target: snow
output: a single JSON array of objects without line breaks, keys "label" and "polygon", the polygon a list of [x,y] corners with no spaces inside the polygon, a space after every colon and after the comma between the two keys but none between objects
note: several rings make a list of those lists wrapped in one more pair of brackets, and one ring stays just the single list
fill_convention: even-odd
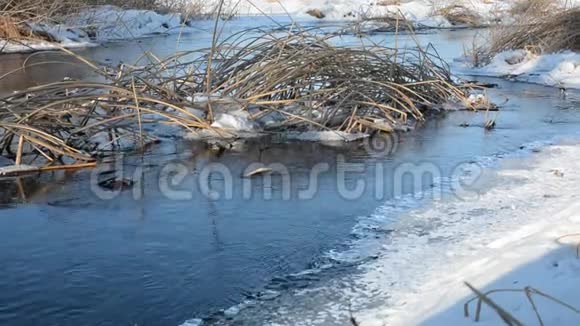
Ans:
[{"label": "snow", "polygon": [[182,23],[179,14],[160,14],[153,11],[143,10],[126,10],[113,6],[102,6],[94,9],[81,11],[78,15],[72,16],[66,23],[72,26],[94,26],[97,41],[104,41],[128,39],[163,33],[173,33],[178,32],[185,27]]},{"label": "snow", "polygon": [[179,14],[161,14],[147,10],[127,10],[112,6],[99,6],[93,8],[89,8],[67,17],[65,23],[53,25],[47,24],[33,24],[29,26],[34,30],[46,32],[56,39],[56,43],[26,40],[21,42],[0,40],[0,53],[11,53],[58,49],[62,47],[69,48],[75,48],[95,46],[103,42],[131,39],[146,37],[158,34],[170,34],[192,32],[196,30],[182,23]]},{"label": "snow", "polygon": [[[354,310],[357,321],[362,325],[499,325],[503,323],[492,310],[484,304],[480,321],[476,323],[464,317],[463,304],[474,295],[462,282],[468,282],[483,292],[495,289],[521,289],[530,286],[580,309],[580,260],[576,256],[576,245],[580,244],[580,228],[580,205],[578,201],[580,180],[580,173],[576,159],[580,153],[580,144],[555,145],[545,149],[530,161],[504,162],[504,168],[497,172],[496,186],[472,199],[436,201],[431,208],[410,213],[409,219],[402,219],[393,229],[393,238],[386,248],[387,253],[362,268],[363,274],[357,282],[359,290],[383,303],[373,308]],[[538,324],[534,311],[524,293],[496,293],[489,297],[526,325]],[[538,295],[532,295],[545,325],[580,325],[580,313],[569,310]],[[419,235],[413,230],[420,223],[438,225]],[[351,299],[354,307],[369,300],[367,295],[359,295]],[[471,319],[476,308],[473,303],[470,308]],[[389,252],[390,247],[398,250]]]},{"label": "snow", "polygon": [[[317,20],[306,13],[314,8],[325,14],[325,20],[337,20],[346,21],[397,15],[401,15],[416,26],[445,28],[453,26],[446,18],[440,15],[440,10],[450,5],[460,5],[481,18],[481,24],[488,24],[498,20],[510,20],[509,9],[516,0],[503,1],[497,0],[446,0],[442,1],[422,0],[402,0],[389,5],[389,1],[375,0],[354,1],[349,0],[256,0],[226,3],[229,9],[240,15],[289,15],[296,18],[308,17],[312,20]],[[124,9],[108,5],[88,8],[66,18],[62,24],[33,24],[29,26],[34,30],[47,32],[57,40],[58,44],[42,41],[34,41],[26,40],[19,42],[0,40],[0,53],[26,52],[57,49],[61,47],[72,48],[94,46],[104,42],[140,38],[160,34],[191,33],[207,27],[203,22],[191,21],[184,23],[179,13],[161,14],[153,11]],[[208,0],[207,8],[213,8],[218,4],[217,0]],[[579,5],[580,1],[576,0],[572,2],[568,1],[568,5]]]},{"label": "snow", "polygon": [[[483,23],[490,23],[499,20],[509,19],[508,9],[518,0],[425,0],[404,0],[396,1],[374,0],[355,1],[349,0],[282,0],[276,1],[260,0],[249,2],[242,2],[239,6],[239,14],[258,14],[262,11],[268,14],[284,14],[288,13],[293,16],[305,16],[308,10],[317,9],[324,13],[326,20],[336,20],[368,18],[397,14],[401,15],[411,22],[421,25],[433,27],[447,27],[451,25],[446,19],[439,14],[439,10],[454,5],[460,6],[481,17]],[[565,0],[559,1],[565,5]]]},{"label": "snow", "polygon": [[470,68],[467,64],[457,69],[462,73],[474,75],[497,76],[508,76],[513,79],[518,81],[541,84],[549,86],[572,88],[580,88],[580,54],[570,51],[552,54],[535,55],[525,50],[515,50],[501,53],[495,56],[489,65],[479,68]]},{"label": "snow", "polygon": [[221,113],[216,116],[214,121],[211,126],[215,128],[220,128],[228,130],[243,131],[255,131],[257,128],[255,123],[250,120],[250,115],[245,111],[239,110],[228,113]]}]

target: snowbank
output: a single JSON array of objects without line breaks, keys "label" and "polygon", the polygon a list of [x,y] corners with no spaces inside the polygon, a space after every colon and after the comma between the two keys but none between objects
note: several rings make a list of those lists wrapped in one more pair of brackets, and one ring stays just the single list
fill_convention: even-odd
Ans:
[{"label": "snowbank", "polygon": [[65,23],[56,25],[42,24],[34,24],[30,26],[33,30],[48,33],[56,40],[56,44],[51,42],[26,40],[17,42],[8,42],[0,39],[0,53],[29,52],[43,50],[51,50],[63,47],[70,48],[75,48],[93,46],[103,42],[139,38],[160,34],[165,34],[187,32],[191,32],[195,30],[182,22],[179,14],[160,14],[153,11],[143,10],[126,10],[113,6],[101,6],[84,10],[67,18]]},{"label": "snowbank", "polygon": [[[400,14],[414,24],[432,27],[448,27],[452,25],[442,14],[442,10],[454,6],[464,9],[470,13],[477,16],[482,24],[488,24],[499,20],[504,21],[510,18],[509,8],[519,0],[440,0],[436,1],[430,0],[365,0],[361,1],[343,0],[282,0],[278,1],[262,0],[243,2],[239,5],[239,13],[254,15],[263,12],[269,14],[284,14],[288,13],[294,16],[305,16],[309,10],[317,9],[325,15],[324,19],[330,20],[357,19],[390,16]],[[561,0],[561,4],[578,5],[580,1],[571,1]]]},{"label": "snowbank", "polygon": [[494,58],[490,64],[480,68],[470,68],[466,65],[457,69],[462,73],[477,75],[507,77],[518,81],[534,83],[557,87],[574,88],[580,88],[580,54],[569,51],[553,54],[535,55],[525,50],[517,50],[513,51],[507,51],[499,54]]},{"label": "snowbank", "polygon": [[[481,24],[510,20],[509,8],[518,0],[445,0],[441,1],[423,0],[365,0],[361,1],[343,0],[257,0],[226,3],[227,10],[240,15],[288,15],[298,18],[308,17],[308,10],[320,10],[324,15],[324,20],[356,20],[389,16],[401,15],[416,26],[440,28],[451,27],[453,23],[442,15],[442,10],[451,6],[459,6],[477,17]],[[67,18],[63,24],[56,25],[38,24],[30,26],[32,29],[49,33],[60,43],[56,45],[41,41],[6,42],[0,39],[0,53],[26,52],[55,49],[62,47],[72,48],[89,46],[109,41],[139,38],[159,34],[194,32],[195,28],[191,27],[195,22],[184,23],[179,14],[162,14],[146,10],[126,10],[113,6],[99,6],[82,11]],[[213,8],[218,4],[217,0],[207,0],[207,8]],[[580,5],[580,0],[568,1],[568,5]]]},{"label": "snowbank", "polygon": [[[385,248],[398,248],[365,267],[358,286],[365,292],[384,300],[382,305],[354,313],[360,325],[499,325],[503,323],[493,310],[484,305],[480,322],[476,323],[464,317],[463,304],[474,295],[462,282],[467,281],[481,291],[496,289],[521,289],[529,285],[580,310],[580,260],[576,256],[576,245],[580,244],[580,236],[576,235],[560,238],[567,235],[580,233],[580,205],[577,198],[580,193],[580,172],[576,158],[580,155],[580,144],[553,146],[545,149],[531,162],[504,162],[506,169],[500,170],[494,188],[473,200],[442,202],[427,210],[415,212],[410,220],[400,222],[394,229],[392,242]],[[490,296],[493,300],[525,325],[538,325],[536,314],[524,293],[498,293]],[[580,314],[537,295],[532,295],[545,325],[580,325]],[[437,224],[420,236],[413,231],[413,224]],[[396,234],[405,229],[405,222],[410,228],[406,234]],[[470,306],[470,317],[474,317],[475,305]]]}]

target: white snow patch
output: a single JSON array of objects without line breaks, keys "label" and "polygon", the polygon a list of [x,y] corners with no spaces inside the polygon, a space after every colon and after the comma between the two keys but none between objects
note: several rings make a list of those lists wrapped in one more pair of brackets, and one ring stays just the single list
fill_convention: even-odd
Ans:
[{"label": "white snow patch", "polygon": [[494,58],[490,64],[480,68],[470,68],[465,64],[458,68],[458,72],[475,75],[496,76],[508,76],[518,81],[541,84],[549,86],[575,88],[580,88],[580,54],[570,51],[565,51],[560,53],[539,55],[535,55],[525,50],[515,50],[500,53]]},{"label": "white snow patch", "polygon": [[204,323],[202,319],[199,319],[198,318],[194,319],[188,320],[181,324],[180,326],[202,326]]},{"label": "white snow patch", "polygon": [[34,30],[43,31],[55,38],[57,42],[36,41],[28,40],[19,42],[0,40],[0,53],[29,52],[33,51],[58,49],[62,47],[73,48],[95,46],[103,42],[140,38],[160,34],[167,34],[196,31],[194,29],[183,24],[179,14],[161,14],[147,10],[127,10],[112,6],[99,6],[83,10],[66,18],[63,24],[33,24],[29,26]]},{"label": "white snow patch", "polygon": [[[580,244],[580,235],[557,240],[563,236],[580,232],[580,205],[578,201],[580,173],[576,159],[580,153],[580,145],[559,145],[543,150],[533,162],[512,164],[508,170],[499,170],[499,184],[473,201],[452,200],[434,203],[431,208],[410,213],[409,217],[392,226],[395,230],[385,255],[363,267],[363,275],[357,282],[357,288],[380,299],[384,298],[383,304],[373,308],[363,308],[368,298],[356,296],[351,300],[354,307],[361,306],[354,315],[361,325],[500,325],[502,321],[493,311],[484,305],[480,322],[476,323],[463,316],[463,304],[474,295],[462,282],[466,281],[483,291],[494,289],[520,289],[531,286],[580,309],[580,260],[576,257],[575,246]],[[537,324],[536,316],[524,293],[492,294],[492,299],[526,325]],[[533,296],[544,323],[548,325],[576,325],[580,323],[580,315],[539,296]],[[438,226],[418,234],[413,229],[420,225],[434,224]],[[554,168],[564,173],[563,177],[553,173]],[[475,309],[473,304],[470,308],[472,319]],[[332,305],[329,310],[337,310]]]},{"label": "white snow patch", "polygon": [[211,125],[212,127],[226,129],[230,130],[245,131],[256,131],[257,128],[255,122],[251,121],[248,112],[240,110],[227,113],[222,113],[217,115],[214,121]]}]

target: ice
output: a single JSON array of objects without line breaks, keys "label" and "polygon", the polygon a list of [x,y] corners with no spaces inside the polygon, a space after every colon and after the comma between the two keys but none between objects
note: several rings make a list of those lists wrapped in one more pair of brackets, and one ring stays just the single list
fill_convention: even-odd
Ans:
[{"label": "ice", "polygon": [[95,46],[103,42],[140,38],[158,34],[165,34],[189,32],[196,30],[183,24],[179,14],[161,14],[147,10],[127,10],[112,6],[97,6],[83,10],[66,18],[65,22],[61,24],[30,24],[33,30],[43,31],[54,37],[59,43],[26,40],[22,42],[10,42],[0,39],[0,53],[29,52],[33,51],[58,49],[62,47],[73,48]]},{"label": "ice", "polygon": [[217,115],[214,122],[211,125],[212,127],[240,131],[256,131],[257,129],[256,124],[250,120],[249,114],[245,111],[240,110],[229,113],[222,113]]},{"label": "ice", "polygon": [[[355,315],[361,325],[448,325],[471,324],[463,315],[463,304],[472,295],[462,282],[467,281],[480,289],[535,287],[575,307],[579,307],[580,275],[580,260],[576,259],[573,245],[580,244],[580,237],[568,238],[569,243],[564,245],[557,243],[558,237],[578,232],[579,205],[575,199],[580,178],[574,158],[580,154],[580,144],[551,146],[527,163],[520,163],[511,167],[518,174],[502,172],[497,186],[474,201],[443,201],[428,209],[414,213],[406,226],[403,219],[395,229],[389,248],[397,248],[396,252],[387,253],[377,261],[366,265],[364,275],[356,281],[361,289],[386,296],[384,305],[371,309],[362,309]],[[514,314],[526,325],[537,323],[536,317],[524,294],[500,295],[493,298],[504,308]],[[538,298],[544,324],[572,325],[580,322],[580,315]],[[484,308],[482,319],[478,324],[496,325],[502,322],[490,309]],[[437,228],[417,234],[411,227],[418,222],[440,224]],[[562,179],[549,172],[556,167],[566,173]],[[509,181],[516,176],[525,178],[525,183]],[[556,197],[545,197],[555,192]]]},{"label": "ice", "polygon": [[284,134],[284,138],[291,140],[309,141],[336,142],[348,142],[369,137],[369,134],[357,133],[352,134],[341,131],[309,131],[307,132],[289,132]]},{"label": "ice", "polygon": [[181,324],[180,326],[202,326],[204,323],[202,319],[190,319],[192,320],[188,320]]},{"label": "ice", "polygon": [[[490,184],[472,197],[455,197],[455,193],[437,200],[421,203],[413,196],[397,198],[388,201],[369,216],[361,216],[353,232],[355,239],[347,251],[333,250],[327,254],[333,260],[358,264],[356,273],[335,279],[319,287],[294,292],[274,303],[279,308],[268,314],[268,324],[283,325],[326,325],[347,323],[351,313],[359,325],[498,325],[502,323],[488,307],[484,307],[481,322],[474,323],[463,316],[463,305],[472,295],[463,282],[468,281],[479,289],[535,287],[575,307],[579,307],[580,275],[580,260],[576,259],[574,246],[580,243],[580,236],[560,237],[578,232],[580,217],[577,195],[580,176],[575,159],[580,153],[579,138],[558,141],[556,145],[532,143],[524,147],[544,146],[540,153],[528,153],[522,161],[521,153],[507,159],[495,159],[499,163],[483,170]],[[536,302],[546,325],[578,325],[580,315],[536,296]],[[508,311],[515,314],[525,325],[537,324],[534,312],[523,293],[493,297]],[[560,169],[565,177],[555,176],[552,169]],[[370,253],[373,259],[364,259]]]},{"label": "ice", "polygon": [[34,166],[26,165],[12,165],[8,166],[4,166],[0,167],[0,177],[11,176],[25,174],[39,171],[39,168]]}]

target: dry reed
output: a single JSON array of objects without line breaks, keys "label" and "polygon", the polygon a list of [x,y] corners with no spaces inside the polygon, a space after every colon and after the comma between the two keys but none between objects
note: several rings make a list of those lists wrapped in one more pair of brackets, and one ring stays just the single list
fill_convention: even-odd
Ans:
[{"label": "dry reed", "polygon": [[[97,65],[75,55],[102,76],[103,82],[65,81],[41,85],[0,98],[0,154],[25,163],[71,164],[77,162],[90,162],[112,150],[137,149],[155,141],[155,130],[160,124],[193,131],[210,128],[218,137],[228,135],[230,131],[210,127],[215,115],[240,110],[256,121],[273,114],[283,117],[277,123],[264,128],[271,132],[325,130],[356,132],[392,131],[412,121],[424,121],[430,112],[436,112],[447,102],[465,103],[466,89],[455,84],[447,66],[431,47],[399,49],[374,45],[356,46],[334,46],[337,36],[330,35],[319,36],[311,31],[266,32],[255,29],[236,34],[208,49],[183,53],[161,60],[150,54],[145,55],[151,63],[144,66],[122,65],[116,68]],[[199,100],[202,93],[208,100]]]},{"label": "dry reed", "polygon": [[444,17],[453,25],[459,25],[470,26],[474,27],[482,25],[482,17],[472,10],[462,5],[457,4],[453,4],[437,10],[435,13]]},{"label": "dry reed", "polygon": [[493,57],[497,54],[504,51],[518,49],[527,49],[535,53],[551,53],[566,50],[572,50],[576,51],[580,50],[580,7],[556,11],[544,12],[533,10],[527,10],[528,14],[523,15],[520,21],[513,24],[498,26],[491,31],[490,39],[486,46],[479,46],[473,49],[473,55],[477,58],[476,65],[484,65],[490,62]]},{"label": "dry reed", "polygon": [[580,314],[580,309],[552,296],[532,287],[528,286],[522,289],[497,289],[488,291],[484,293],[478,290],[470,284],[466,282],[465,285],[470,288],[475,295],[475,297],[467,301],[464,305],[464,315],[467,319],[469,316],[469,305],[474,302],[476,302],[476,310],[474,318],[474,321],[478,322],[481,317],[482,305],[484,303],[497,313],[504,322],[508,325],[519,326],[523,324],[503,308],[492,300],[491,300],[490,295],[498,293],[523,293],[533,310],[540,326],[544,325],[542,317],[537,304],[534,300],[533,296],[539,296],[577,314]]}]

